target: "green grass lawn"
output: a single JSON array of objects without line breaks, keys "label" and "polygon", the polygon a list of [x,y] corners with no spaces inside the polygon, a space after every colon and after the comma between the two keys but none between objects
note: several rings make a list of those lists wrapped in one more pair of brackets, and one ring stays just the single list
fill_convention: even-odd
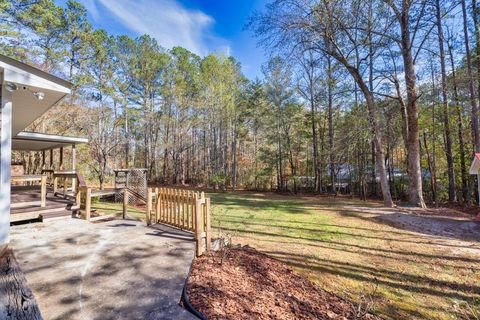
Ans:
[{"label": "green grass lawn", "polygon": [[236,193],[211,193],[213,208],[212,224],[215,230],[230,234],[234,243],[248,244],[285,262],[327,290],[349,298],[365,306],[368,301],[373,301],[373,311],[388,319],[467,319],[480,311],[480,247],[477,242],[467,243],[454,239],[442,240],[429,234],[415,233],[405,229],[388,225],[375,218],[369,209],[380,206],[376,203],[368,203],[342,198],[284,196],[272,194]]},{"label": "green grass lawn", "polygon": [[[105,202],[101,201],[99,202],[92,203],[92,211],[96,211],[102,215],[109,215],[114,216],[119,218],[122,217],[123,211],[123,203],[119,203]],[[144,209],[140,209],[133,206],[128,206],[128,216],[131,218],[141,220],[145,220],[145,213]]]}]

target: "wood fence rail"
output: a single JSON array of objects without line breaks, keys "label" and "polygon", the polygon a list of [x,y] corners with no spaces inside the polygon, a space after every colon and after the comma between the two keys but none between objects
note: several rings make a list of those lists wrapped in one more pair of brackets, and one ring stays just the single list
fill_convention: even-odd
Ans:
[{"label": "wood fence rail", "polygon": [[[202,255],[206,250],[207,254],[211,249],[211,211],[210,198],[206,198],[203,192],[201,193],[189,190],[188,189],[163,188],[148,188],[146,200],[146,221],[148,226],[154,223],[160,223],[172,226],[193,233],[196,241],[196,248],[197,256]],[[129,189],[125,188],[124,193],[123,213],[125,218],[128,205],[128,197]]]},{"label": "wood fence rail", "polygon": [[79,207],[82,217],[87,220],[90,220],[91,210],[91,206],[92,188],[88,187],[82,174],[78,172],[74,171],[61,171],[52,173],[53,185],[53,191],[54,195],[61,194],[58,192],[61,186],[63,198],[66,198],[69,185],[71,185],[75,200],[75,204]]}]

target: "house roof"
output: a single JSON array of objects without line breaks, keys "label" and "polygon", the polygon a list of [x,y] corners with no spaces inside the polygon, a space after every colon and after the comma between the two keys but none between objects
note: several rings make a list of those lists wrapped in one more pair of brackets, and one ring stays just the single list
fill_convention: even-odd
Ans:
[{"label": "house roof", "polygon": [[33,122],[70,93],[72,84],[69,82],[24,63],[15,60],[0,54],[0,72],[2,85],[9,85],[8,91],[11,91],[12,101],[12,136],[15,136],[26,128]]},{"label": "house roof", "polygon": [[480,153],[475,153],[475,155],[471,165],[470,168],[469,172],[471,175],[478,174],[480,173]]},{"label": "house roof", "polygon": [[24,131],[17,134],[12,140],[12,150],[29,151],[40,151],[52,149],[85,143],[89,143],[87,138],[79,137],[64,136],[48,134],[32,132],[26,132]]},{"label": "house roof", "polygon": [[[14,70],[18,73],[20,73],[16,76],[21,76],[22,73],[28,73],[36,78],[31,80],[40,80],[37,78],[44,79],[47,86],[50,81],[50,85],[53,84],[66,88],[66,93],[70,93],[70,89],[74,86],[72,83],[59,77],[53,75],[30,65],[11,58],[7,56],[0,54],[0,68],[6,67]],[[4,79],[5,81],[22,83],[29,80],[28,78],[11,78],[7,79]]]}]

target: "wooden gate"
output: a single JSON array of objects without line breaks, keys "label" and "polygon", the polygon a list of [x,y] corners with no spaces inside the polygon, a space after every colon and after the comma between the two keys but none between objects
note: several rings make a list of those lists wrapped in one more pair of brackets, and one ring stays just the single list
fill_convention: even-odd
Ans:
[{"label": "wooden gate", "polygon": [[[211,209],[210,198],[206,198],[203,192],[198,192],[189,190],[172,188],[147,188],[146,207],[146,217],[147,225],[154,223],[160,223],[175,227],[193,233],[197,243],[196,248],[197,256],[202,255],[206,250],[207,254],[211,249]],[[124,215],[128,205],[126,196],[125,195],[124,206]],[[125,189],[125,194],[129,194],[129,190]]]}]

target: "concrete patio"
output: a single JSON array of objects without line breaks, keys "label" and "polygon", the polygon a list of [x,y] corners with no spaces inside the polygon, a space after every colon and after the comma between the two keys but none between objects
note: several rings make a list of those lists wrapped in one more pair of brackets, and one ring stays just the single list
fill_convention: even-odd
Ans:
[{"label": "concrete patio", "polygon": [[161,225],[146,227],[144,223],[131,220],[115,220],[106,222],[92,223],[75,219],[63,219],[42,223],[15,226],[11,228],[11,246],[27,279],[29,287],[33,290],[44,319],[191,319],[195,318],[178,305],[181,295],[182,288],[195,252],[195,243],[191,234]]}]

